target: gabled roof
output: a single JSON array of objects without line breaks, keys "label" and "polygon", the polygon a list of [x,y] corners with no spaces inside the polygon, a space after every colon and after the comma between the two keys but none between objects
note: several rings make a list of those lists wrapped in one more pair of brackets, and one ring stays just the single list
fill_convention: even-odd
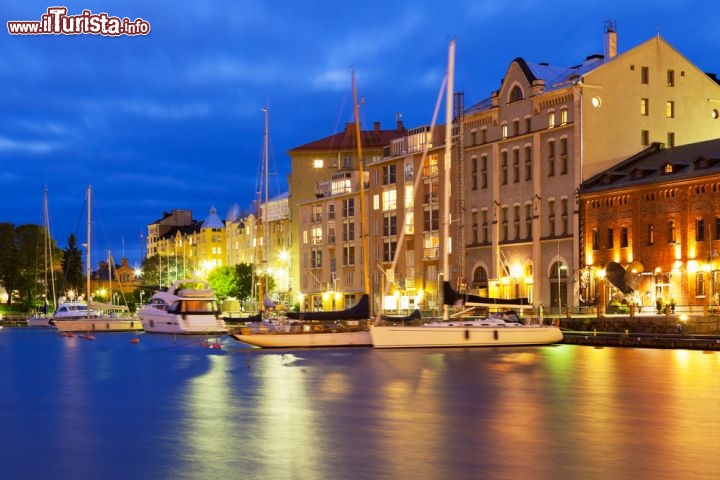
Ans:
[{"label": "gabled roof", "polygon": [[605,171],[599,173],[582,183],[579,190],[580,193],[590,193],[602,191],[656,183],[664,183],[710,175],[720,175],[720,138],[669,148],[663,148],[662,144],[656,143]]},{"label": "gabled roof", "polygon": [[[602,55],[592,55],[587,58],[583,64],[569,67],[552,66],[546,63],[536,63],[528,62],[521,57],[515,58],[511,64],[516,63],[527,79],[528,84],[532,85],[535,81],[540,80],[544,82],[545,86],[542,92],[547,92],[566,87],[577,83],[581,80],[583,75],[595,69],[606,62]],[[470,114],[490,109],[492,106],[492,98],[487,98],[467,108],[465,113]]]},{"label": "gabled roof", "polygon": [[[350,150],[357,149],[357,145],[355,127],[355,123],[347,123],[344,131],[322,139],[296,147],[290,151],[290,154],[306,151]],[[382,148],[389,145],[393,139],[406,135],[406,131],[401,122],[398,122],[398,128],[393,130],[381,130],[379,122],[376,121],[374,130],[361,130],[362,148]]]}]

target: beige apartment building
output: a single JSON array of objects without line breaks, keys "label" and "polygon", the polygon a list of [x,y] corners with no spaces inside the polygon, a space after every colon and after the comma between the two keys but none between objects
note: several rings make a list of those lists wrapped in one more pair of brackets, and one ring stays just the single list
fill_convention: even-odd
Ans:
[{"label": "beige apartment building", "polygon": [[463,164],[456,185],[462,200],[453,207],[465,226],[464,271],[454,271],[458,284],[466,283],[470,292],[502,297],[527,296],[536,305],[559,307],[580,304],[579,288],[583,265],[580,257],[578,204],[575,193],[582,181],[657,142],[670,147],[720,137],[720,121],[717,114],[720,103],[720,84],[696,67],[658,35],[620,54],[616,26],[609,21],[606,25],[604,55],[589,55],[581,65],[558,67],[517,58],[509,66],[499,88],[486,99],[464,110],[463,131]]},{"label": "beige apartment building", "polygon": [[[294,302],[299,303],[302,310],[326,310],[343,309],[354,304],[362,293],[372,287],[365,282],[362,252],[362,234],[360,186],[368,184],[369,174],[364,166],[361,179],[355,123],[348,123],[342,132],[295,148],[289,152],[291,159],[291,173],[289,177],[289,199],[291,232],[298,232],[298,239],[290,245],[289,263],[292,269],[290,276]],[[379,122],[375,122],[372,130],[361,130],[363,156],[366,165],[381,160],[392,139],[406,134],[401,121],[394,130],[381,130]]]}]

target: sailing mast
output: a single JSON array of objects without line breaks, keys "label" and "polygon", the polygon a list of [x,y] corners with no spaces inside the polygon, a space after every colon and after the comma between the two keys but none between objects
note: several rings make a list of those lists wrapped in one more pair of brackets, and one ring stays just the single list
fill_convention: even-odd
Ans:
[{"label": "sailing mast", "polygon": [[364,162],[362,152],[362,146],[361,133],[359,119],[359,106],[357,100],[357,95],[354,70],[352,70],[352,83],[353,97],[355,128],[357,148],[359,171],[360,207],[361,222],[360,227],[360,233],[362,244],[361,250],[363,258],[363,268],[364,272],[363,283],[363,290],[365,294],[369,294],[369,267],[368,248],[367,244],[368,240],[367,234],[365,227],[366,216],[364,170]]},{"label": "sailing mast", "polygon": [[[268,180],[269,174],[269,162],[268,158],[269,144],[269,110],[268,106],[261,108],[265,115],[263,150],[261,181],[258,203],[256,225],[256,237],[258,241],[256,247],[256,256],[259,256],[259,264],[263,266],[263,280],[257,284],[258,290],[258,310],[262,312],[265,308],[265,303],[264,298],[266,293],[269,292],[268,285],[269,278],[268,273],[268,251],[269,247],[268,236],[269,231],[268,226],[268,216],[269,184]],[[264,206],[260,199],[262,196],[262,190],[264,190]],[[262,246],[260,243],[260,237],[262,240]]]},{"label": "sailing mast", "polygon": [[[450,188],[451,184],[450,180],[451,154],[452,148],[451,144],[453,120],[453,105],[454,71],[455,41],[451,40],[449,48],[447,82],[446,91],[446,115],[445,138],[445,149],[443,163],[443,213],[441,217],[443,220],[442,231],[443,245],[442,278],[444,282],[449,280],[449,249],[450,245],[449,240],[450,216]],[[448,305],[443,301],[443,320],[448,320],[449,316]]]},{"label": "sailing mast", "polygon": [[89,184],[87,191],[87,244],[86,267],[86,293],[87,313],[87,317],[90,318],[90,294],[91,286],[90,288],[91,272],[91,202],[92,186]]},{"label": "sailing mast", "polygon": [[47,306],[48,300],[48,274],[49,272],[52,297],[52,304],[53,312],[57,305],[53,268],[52,245],[49,220],[48,193],[47,186],[44,191],[44,196],[43,200],[44,208],[45,246],[45,309],[47,314],[49,310]]}]

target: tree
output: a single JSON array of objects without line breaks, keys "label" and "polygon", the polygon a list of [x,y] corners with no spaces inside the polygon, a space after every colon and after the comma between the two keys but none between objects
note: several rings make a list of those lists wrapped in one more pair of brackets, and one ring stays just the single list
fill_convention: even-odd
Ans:
[{"label": "tree", "polygon": [[18,275],[17,248],[15,238],[15,229],[13,224],[9,223],[0,223],[0,283],[5,289],[8,294],[8,305],[12,304],[13,296],[13,291],[16,290],[16,283],[18,279]]},{"label": "tree", "polygon": [[143,282],[148,285],[163,286],[168,286],[177,279],[191,278],[186,276],[186,272],[184,268],[186,262],[182,262],[182,258],[176,260],[174,257],[170,257],[157,255],[153,255],[144,259],[141,265]]},{"label": "tree", "polygon": [[213,289],[220,300],[223,300],[229,297],[238,297],[238,278],[236,270],[233,266],[221,266],[212,270],[208,276],[208,282]]},{"label": "tree", "polygon": [[44,254],[45,231],[42,226],[28,224],[19,226],[15,230],[16,260],[17,265],[15,286],[21,302],[26,309],[30,309],[44,292],[45,261]]},{"label": "tree", "polygon": [[63,252],[63,256],[61,264],[63,273],[64,283],[61,288],[67,290],[75,290],[75,292],[83,292],[83,270],[82,253],[78,247],[75,235],[71,233],[68,239],[68,244]]},{"label": "tree", "polygon": [[238,288],[237,297],[240,302],[244,304],[253,294],[253,287],[252,283],[253,277],[253,269],[252,265],[245,263],[235,265]]}]

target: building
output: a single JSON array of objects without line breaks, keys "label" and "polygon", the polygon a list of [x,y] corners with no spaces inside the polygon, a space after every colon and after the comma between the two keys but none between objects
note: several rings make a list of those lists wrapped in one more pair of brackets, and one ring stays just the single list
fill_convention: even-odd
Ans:
[{"label": "building", "polygon": [[385,149],[393,139],[406,134],[402,122],[398,121],[396,130],[381,130],[379,122],[375,122],[372,130],[361,131],[364,165],[359,164],[355,123],[348,123],[342,132],[295,148],[289,152],[291,157],[291,173],[289,177],[290,232],[297,232],[298,242],[291,242],[289,263],[292,267],[290,278],[292,289],[296,294],[292,301],[300,303],[302,309],[330,310],[346,308],[353,304],[370,285],[365,286],[365,272],[362,255],[361,204],[360,186],[368,183],[366,166],[383,158]]},{"label": "building", "polygon": [[720,137],[720,86],[713,77],[702,72],[658,35],[623,53],[617,49],[617,32],[613,22],[607,22],[605,30],[605,53],[588,56],[584,62],[570,67],[557,67],[544,63],[531,63],[519,57],[511,62],[498,90],[485,99],[465,109],[462,124],[463,155],[457,179],[460,199],[453,207],[453,215],[462,217],[466,238],[462,246],[466,266],[453,274],[467,284],[470,292],[500,297],[527,296],[536,305],[563,307],[580,303],[580,281],[584,266],[580,257],[580,230],[576,192],[581,182],[658,141],[672,147]]},{"label": "building", "polygon": [[582,254],[581,297],[591,304],[597,304],[602,308],[635,305],[646,311],[664,310],[663,306],[673,304],[685,312],[706,312],[709,307],[717,308],[720,295],[720,185],[720,138],[671,148],[663,148],[662,144],[656,143],[639,153],[583,182],[579,191]]},{"label": "building", "polygon": [[371,283],[376,305],[382,304],[383,311],[394,312],[407,312],[417,308],[438,310],[441,300],[438,295],[440,265],[443,246],[440,237],[440,203],[446,183],[442,177],[443,173],[439,166],[444,154],[444,126],[424,126],[407,130],[404,135],[392,140],[384,156],[369,163],[368,213],[370,234]]}]

